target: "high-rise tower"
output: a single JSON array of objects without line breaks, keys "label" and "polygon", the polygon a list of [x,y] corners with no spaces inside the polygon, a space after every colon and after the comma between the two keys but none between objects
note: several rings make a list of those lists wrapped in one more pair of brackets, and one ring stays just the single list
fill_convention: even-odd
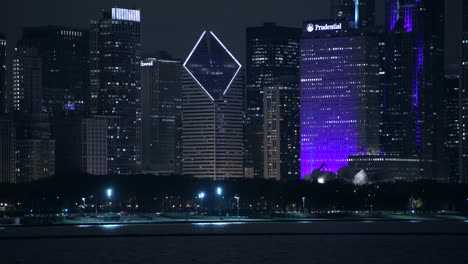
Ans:
[{"label": "high-rise tower", "polygon": [[28,46],[37,49],[37,55],[41,60],[41,79],[43,99],[43,109],[53,116],[58,115],[65,111],[79,111],[83,113],[87,111],[87,103],[89,100],[89,39],[87,30],[78,29],[60,26],[44,26],[40,27],[28,27],[23,29],[20,46]]},{"label": "high-rise tower", "polygon": [[380,93],[379,86],[379,61],[378,36],[349,29],[346,23],[339,21],[311,21],[304,24],[303,35],[301,42],[300,106],[301,138],[301,178],[311,174],[313,170],[320,168],[336,173],[340,168],[348,165],[348,158],[353,155],[361,154],[379,154]]},{"label": "high-rise tower", "polygon": [[182,112],[183,130],[182,134],[183,144],[183,174],[203,178],[219,179],[228,178],[243,178],[243,80],[240,73],[241,65],[212,31],[204,31],[183,65]]},{"label": "high-rise tower", "polygon": [[[421,178],[438,178],[438,171],[443,169],[437,166],[437,161],[441,156],[443,149],[442,135],[439,135],[439,119],[442,115],[443,107],[444,77],[443,59],[444,1],[430,0],[388,0],[386,12],[387,18],[386,62],[383,113],[383,134],[382,139],[383,151],[390,155],[418,157],[421,161]],[[422,164],[432,164],[427,166]]]},{"label": "high-rise tower", "polygon": [[102,19],[91,22],[90,37],[90,89],[91,93],[90,104],[90,110],[92,114],[119,117],[115,119],[109,117],[109,120],[119,120],[119,123],[109,123],[109,128],[114,131],[108,133],[108,141],[109,151],[108,166],[109,174],[133,174],[141,172],[141,143],[140,68],[140,10],[113,8],[109,11],[104,11]]},{"label": "high-rise tower", "polygon": [[142,107],[142,113],[143,171],[158,174],[181,174],[181,121],[182,65],[181,61],[173,59],[145,58],[141,63],[141,71],[142,93],[141,97]]},{"label": "high-rise tower", "polygon": [[460,183],[468,183],[468,108],[466,107],[468,104],[468,2],[463,0],[462,15],[462,42],[461,73],[460,84],[462,100],[461,117],[462,118],[461,122],[460,141],[462,145],[460,153],[461,160],[460,171]]},{"label": "high-rise tower", "polygon": [[[301,31],[299,28],[282,27],[272,23],[267,23],[259,27],[252,27],[247,29],[246,38],[247,55],[246,59],[246,103],[245,148],[245,164],[246,174],[252,174],[256,178],[264,178],[264,153],[266,146],[263,145],[264,141],[264,90],[269,87],[279,85],[283,87],[289,87],[287,93],[292,92],[298,94],[299,78],[299,42]],[[294,131],[298,131],[299,121],[298,95],[296,97],[297,104],[293,99],[286,109],[291,113],[284,117],[293,123],[288,129],[283,131],[280,141],[285,142],[288,140],[285,136],[290,138],[294,136]],[[287,156],[297,156],[296,161],[291,160],[284,162],[285,170],[291,172],[290,178],[298,178],[299,168],[299,145],[298,140],[292,140],[289,147],[285,149]]]}]

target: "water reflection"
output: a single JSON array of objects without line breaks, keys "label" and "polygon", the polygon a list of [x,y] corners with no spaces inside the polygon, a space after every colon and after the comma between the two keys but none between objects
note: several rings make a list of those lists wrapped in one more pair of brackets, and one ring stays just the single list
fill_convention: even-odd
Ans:
[{"label": "water reflection", "polygon": [[201,223],[193,223],[193,225],[198,226],[224,226],[231,225],[244,224],[244,222],[205,222]]}]

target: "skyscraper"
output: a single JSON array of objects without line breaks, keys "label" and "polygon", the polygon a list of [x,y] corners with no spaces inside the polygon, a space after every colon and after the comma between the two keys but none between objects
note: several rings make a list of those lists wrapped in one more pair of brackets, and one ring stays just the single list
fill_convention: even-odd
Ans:
[{"label": "skyscraper", "polygon": [[141,97],[142,107],[142,113],[143,171],[158,174],[181,174],[181,108],[182,86],[182,62],[172,59],[164,59],[148,58],[141,61],[141,75],[142,93]]},{"label": "skyscraper", "polygon": [[12,66],[12,107],[15,112],[30,113],[40,113],[45,111],[43,100],[42,77],[42,61],[38,53],[37,48],[32,46],[19,44],[15,49]]},{"label": "skyscraper", "polygon": [[243,80],[240,73],[241,65],[212,31],[204,31],[200,37],[184,63],[182,96],[183,148],[183,174],[203,178],[219,179],[243,177]]},{"label": "skyscraper", "polygon": [[116,116],[121,124],[109,124],[109,127],[116,128],[117,134],[108,133],[109,140],[108,144],[109,149],[109,162],[108,166],[109,174],[133,174],[141,172],[141,143],[140,66],[140,10],[113,8],[108,11],[103,11],[103,16],[101,20],[91,22],[90,39],[90,89],[91,93],[90,106],[90,113],[107,116]]},{"label": "skyscraper", "polygon": [[[255,178],[263,178],[264,164],[263,166],[264,154],[264,135],[263,130],[264,121],[263,117],[264,105],[264,88],[280,85],[284,87],[290,87],[298,93],[299,79],[299,42],[301,30],[297,28],[284,27],[278,26],[273,23],[267,23],[262,26],[248,28],[246,34],[247,59],[246,62],[246,98],[245,165],[246,173],[253,174]],[[293,175],[298,174],[299,169],[298,162],[293,164],[285,162],[285,165],[296,166],[287,170],[294,171]],[[293,156],[299,156],[299,144],[292,141]],[[299,110],[297,104],[292,103],[289,107],[291,112],[298,114]],[[298,123],[287,130],[294,131],[294,127],[298,128]]]},{"label": "skyscraper", "polygon": [[55,140],[51,139],[49,118],[47,113],[15,113],[16,145],[16,180],[18,183],[35,181],[55,175]]},{"label": "skyscraper", "polygon": [[[461,81],[460,86],[462,95],[462,106],[468,106],[468,2],[463,0],[462,15],[462,47],[461,70]],[[466,107],[462,107],[461,117],[462,119],[461,124],[460,141],[462,145],[461,156],[460,179],[460,183],[468,183],[468,108]]]},{"label": "skyscraper", "polygon": [[300,105],[301,139],[301,178],[312,173],[314,169],[322,168],[327,171],[337,172],[341,167],[347,166],[349,156],[360,154],[379,154],[380,93],[379,89],[379,61],[378,36],[348,29],[346,23],[338,21],[311,21],[305,23],[301,43]]},{"label": "skyscraper", "polygon": [[264,159],[264,170],[263,174],[265,179],[288,180],[296,180],[300,178],[299,171],[300,162],[299,155],[299,144],[300,139],[299,130],[299,92],[297,86],[276,85],[264,88],[264,109],[263,113],[264,125],[263,141],[264,149],[263,153]]},{"label": "skyscraper", "polygon": [[16,183],[16,168],[15,159],[16,137],[14,125],[13,121],[2,115],[0,118],[0,183]]},{"label": "skyscraper", "polygon": [[101,116],[92,116],[88,117],[71,117],[54,122],[53,132],[56,140],[56,169],[57,175],[63,176],[76,174],[105,175],[108,173],[108,147],[107,143],[109,127],[108,126],[109,121],[105,118]]},{"label": "skyscraper", "polygon": [[437,134],[439,122],[438,117],[443,108],[441,99],[444,91],[443,64],[443,46],[444,2],[433,0],[424,1],[414,0],[388,0],[387,5],[387,27],[385,83],[383,113],[383,130],[382,143],[384,152],[391,155],[421,158],[421,164],[431,164],[430,167],[421,166],[421,178],[437,178],[441,163],[433,162],[438,160],[443,149],[441,140],[443,136]]},{"label": "skyscraper", "polygon": [[348,22],[349,27],[359,29],[357,28],[362,28],[371,27],[375,26],[375,0],[332,0],[331,7],[331,17],[336,19],[343,20]]},{"label": "skyscraper", "polygon": [[6,76],[6,66],[7,58],[6,60],[7,42],[6,38],[1,32],[0,34],[0,115],[4,114],[6,111],[7,95]]},{"label": "skyscraper", "polygon": [[37,50],[37,55],[41,60],[43,100],[43,109],[53,116],[61,114],[64,111],[79,111],[83,113],[87,111],[87,107],[86,103],[89,99],[89,40],[88,31],[86,30],[57,26],[44,26],[40,27],[28,27],[23,29],[22,38],[19,45],[33,47]]},{"label": "skyscraper", "polygon": [[463,107],[461,103],[462,96],[459,87],[460,82],[457,73],[452,75],[447,75],[445,79],[446,84],[445,86],[444,103],[445,109],[442,113],[444,122],[444,143],[446,156],[443,162],[448,164],[448,171],[447,169],[449,183],[459,182],[460,178],[460,165],[461,143],[460,145],[461,117],[460,113]]}]

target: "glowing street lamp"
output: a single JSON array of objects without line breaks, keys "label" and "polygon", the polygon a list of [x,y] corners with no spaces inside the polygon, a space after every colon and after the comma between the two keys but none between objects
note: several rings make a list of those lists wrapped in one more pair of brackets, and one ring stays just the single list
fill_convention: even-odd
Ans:
[{"label": "glowing street lamp", "polygon": [[200,200],[200,212],[202,216],[203,214],[203,205],[202,207],[203,198],[205,197],[205,193],[204,192],[200,192],[198,195],[198,197]]},{"label": "glowing street lamp", "polygon": [[113,190],[110,188],[109,187],[106,191],[106,194],[109,201],[108,200],[109,213],[111,209],[111,199],[113,194]]},{"label": "glowing street lamp", "polygon": [[239,203],[240,197],[236,195],[236,196],[233,197],[237,200],[237,215],[239,218]]},{"label": "glowing street lamp", "polygon": [[[216,193],[220,199],[222,198],[222,195],[223,191],[221,187],[217,187],[216,192]],[[221,200],[219,202],[219,216],[221,216]]]},{"label": "glowing street lamp", "polygon": [[111,199],[112,195],[113,192],[111,188],[108,188],[106,191],[106,192],[108,199]]}]

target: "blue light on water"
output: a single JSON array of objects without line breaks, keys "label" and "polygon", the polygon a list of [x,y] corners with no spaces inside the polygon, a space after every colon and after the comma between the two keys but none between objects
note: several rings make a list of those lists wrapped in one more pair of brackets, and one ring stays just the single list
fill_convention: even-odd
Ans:
[{"label": "blue light on water", "polygon": [[106,224],[104,225],[100,225],[101,228],[110,230],[119,228],[120,227],[124,226],[125,225],[117,224]]}]

